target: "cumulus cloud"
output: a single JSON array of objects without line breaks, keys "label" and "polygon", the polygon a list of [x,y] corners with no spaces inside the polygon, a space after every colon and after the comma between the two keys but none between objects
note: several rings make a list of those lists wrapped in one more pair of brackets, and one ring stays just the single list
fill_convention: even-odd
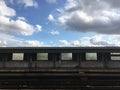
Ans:
[{"label": "cumulus cloud", "polygon": [[[113,38],[113,37],[116,38],[116,36],[106,35],[94,35],[96,36],[88,37],[82,37],[80,40],[80,45],[83,46],[116,46],[120,45],[120,43],[117,43],[120,41],[115,41]],[[112,42],[111,43],[111,41],[112,41]]]},{"label": "cumulus cloud", "polygon": [[74,40],[76,41],[72,41],[71,45],[74,46],[80,46],[80,41],[78,40]]},{"label": "cumulus cloud", "polygon": [[60,43],[64,45],[69,45],[69,42],[66,40],[59,40]]},{"label": "cumulus cloud", "polygon": [[56,3],[56,0],[46,0],[46,2],[51,3],[49,4]]},{"label": "cumulus cloud", "polygon": [[7,43],[6,41],[1,41],[0,39],[0,47],[5,47]]},{"label": "cumulus cloud", "polygon": [[7,6],[3,0],[0,0],[0,16],[15,16],[16,15],[16,11],[13,9]]},{"label": "cumulus cloud", "polygon": [[78,40],[74,40],[69,42],[66,40],[62,40],[58,41],[63,45],[61,46],[70,46],[75,47],[82,46],[86,47],[84,46],[119,46],[120,44],[120,36],[118,35],[103,35],[99,34],[101,35],[97,34],[99,35],[90,36],[86,36],[82,37]]},{"label": "cumulus cloud", "polygon": [[[95,32],[103,34],[120,34],[120,29],[119,31],[120,25],[120,13],[118,13],[120,10],[120,5],[119,7],[120,1],[116,0],[67,0],[67,2],[65,6],[57,19],[59,23],[68,29],[77,31],[82,32]],[[117,6],[114,5],[118,4],[117,5]]]},{"label": "cumulus cloud", "polygon": [[[35,27],[31,25],[25,21],[19,19],[15,20],[13,20],[7,17],[1,16],[0,17],[0,31],[6,33],[6,34],[10,34],[13,35],[11,34],[16,35],[23,35],[28,36],[26,35],[31,35],[36,31]],[[38,24],[37,27],[38,29]],[[39,28],[40,30],[40,27]]]},{"label": "cumulus cloud", "polygon": [[50,15],[49,13],[48,20],[52,22],[56,20],[55,19],[51,13]]},{"label": "cumulus cloud", "polygon": [[42,26],[37,24],[36,27],[36,28],[38,31],[42,31]]},{"label": "cumulus cloud", "polygon": [[22,45],[27,46],[35,46],[33,47],[37,46],[35,47],[42,46],[47,46],[43,44],[45,43],[35,40],[28,40],[23,42],[24,44]]},{"label": "cumulus cloud", "polygon": [[[23,36],[22,35],[24,36],[33,35],[34,32],[37,32],[42,30],[42,26],[37,24],[38,25],[34,26],[28,23],[28,22],[25,17],[17,17],[13,19],[11,18],[16,16],[16,11],[12,8],[8,7],[5,2],[6,1],[0,0],[0,46],[45,46],[44,43],[36,40],[27,40],[19,38],[18,39],[17,35]],[[31,0],[21,0],[21,3],[23,1],[23,2],[25,1],[26,3],[25,5],[28,6],[32,6],[32,3],[31,5],[29,4],[27,4],[27,2],[30,3],[30,2],[34,0]],[[11,4],[13,2],[16,0],[11,0]],[[20,1],[20,0],[17,0],[15,1]],[[31,1],[29,2],[27,1]]]},{"label": "cumulus cloud", "polygon": [[103,40],[103,36],[101,35],[97,35],[91,38],[90,39],[90,43],[94,45],[109,46],[113,45],[115,44],[111,44],[109,41]]},{"label": "cumulus cloud", "polygon": [[51,31],[50,33],[53,35],[59,35],[59,32],[57,31]]},{"label": "cumulus cloud", "polygon": [[61,44],[61,46],[69,46],[76,47],[85,46],[83,47],[88,46],[120,46],[120,36],[118,35],[110,35],[96,34],[98,35],[88,36],[84,36],[77,40],[69,41],[69,42],[66,40],[59,40],[59,41]]},{"label": "cumulus cloud", "polygon": [[36,40],[26,40],[18,38],[14,36],[2,33],[0,35],[0,46],[5,47],[10,46],[8,47],[22,46],[27,46],[25,47],[30,46],[47,46],[43,43],[45,42],[41,42]]},{"label": "cumulus cloud", "polygon": [[36,0],[15,0],[17,1],[13,0],[9,2],[20,4],[24,5],[26,7],[38,7],[38,2],[37,4]]},{"label": "cumulus cloud", "polygon": [[[35,32],[37,31],[41,31],[42,27],[43,26],[38,25],[34,26],[28,23],[26,19],[24,18],[26,17],[17,17],[16,21],[14,18],[14,20],[10,17],[16,16],[16,11],[12,8],[8,7],[5,2],[6,1],[0,0],[0,32],[5,33],[11,35],[25,35],[23,36],[31,35]],[[25,0],[18,0],[16,1],[21,1],[21,2]],[[27,2],[30,0],[27,1],[27,0],[24,1]],[[31,3],[31,0],[30,1]]]},{"label": "cumulus cloud", "polygon": [[18,17],[18,20],[27,21],[24,17]]}]

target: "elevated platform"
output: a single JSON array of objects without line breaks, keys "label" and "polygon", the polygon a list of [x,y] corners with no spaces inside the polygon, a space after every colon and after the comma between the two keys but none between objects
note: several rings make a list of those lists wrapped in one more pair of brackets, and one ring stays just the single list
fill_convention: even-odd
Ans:
[{"label": "elevated platform", "polygon": [[0,73],[0,89],[31,89],[36,90],[34,89],[45,90],[81,90],[119,90],[120,88],[120,69],[113,70],[108,69],[104,70],[106,69],[42,69],[36,70],[32,69],[26,70],[28,69],[24,70],[21,69],[19,70],[16,69],[12,70],[13,69],[3,70],[1,68]]},{"label": "elevated platform", "polygon": [[120,47],[1,47],[0,50],[0,89],[28,89],[53,90],[120,90]]}]

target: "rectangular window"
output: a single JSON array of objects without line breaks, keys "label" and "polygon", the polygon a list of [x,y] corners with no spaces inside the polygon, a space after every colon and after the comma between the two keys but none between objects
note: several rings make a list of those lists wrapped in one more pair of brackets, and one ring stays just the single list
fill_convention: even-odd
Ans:
[{"label": "rectangular window", "polygon": [[12,58],[12,60],[23,60],[24,58],[24,53],[13,53]]},{"label": "rectangular window", "polygon": [[120,55],[120,53],[111,53],[111,55]]},{"label": "rectangular window", "polygon": [[48,60],[48,53],[37,53],[37,60]]},{"label": "rectangular window", "polygon": [[86,53],[86,60],[97,60],[97,53]]},{"label": "rectangular window", "polygon": [[111,55],[111,60],[120,60],[120,53],[110,53]]},{"label": "rectangular window", "polygon": [[72,53],[61,53],[61,59],[64,60],[72,60]]},{"label": "rectangular window", "polygon": [[120,56],[111,56],[111,60],[120,60]]}]

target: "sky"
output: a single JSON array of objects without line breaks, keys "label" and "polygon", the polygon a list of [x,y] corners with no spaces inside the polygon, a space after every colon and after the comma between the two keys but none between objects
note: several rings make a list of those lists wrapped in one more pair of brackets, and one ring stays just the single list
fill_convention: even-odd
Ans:
[{"label": "sky", "polygon": [[3,47],[43,47],[47,46],[52,47],[70,46],[74,47],[83,46],[120,46],[120,0],[0,0],[0,46]]}]

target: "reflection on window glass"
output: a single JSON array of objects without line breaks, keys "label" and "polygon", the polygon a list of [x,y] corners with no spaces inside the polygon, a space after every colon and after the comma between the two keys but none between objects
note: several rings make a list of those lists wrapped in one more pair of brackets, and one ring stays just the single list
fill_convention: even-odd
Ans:
[{"label": "reflection on window glass", "polygon": [[12,58],[12,60],[23,60],[24,58],[24,54],[22,53],[13,53]]},{"label": "reflection on window glass", "polygon": [[61,53],[61,59],[64,60],[72,60],[72,53]]},{"label": "reflection on window glass", "polygon": [[97,53],[86,53],[86,60],[97,60]]},{"label": "reflection on window glass", "polygon": [[120,60],[120,56],[111,56],[111,60]]},{"label": "reflection on window glass", "polygon": [[48,60],[48,53],[37,53],[37,60]]},{"label": "reflection on window glass", "polygon": [[120,55],[120,53],[111,53],[111,55]]},{"label": "reflection on window glass", "polygon": [[120,53],[118,52],[114,52],[110,53],[111,55],[111,60],[120,60]]}]

